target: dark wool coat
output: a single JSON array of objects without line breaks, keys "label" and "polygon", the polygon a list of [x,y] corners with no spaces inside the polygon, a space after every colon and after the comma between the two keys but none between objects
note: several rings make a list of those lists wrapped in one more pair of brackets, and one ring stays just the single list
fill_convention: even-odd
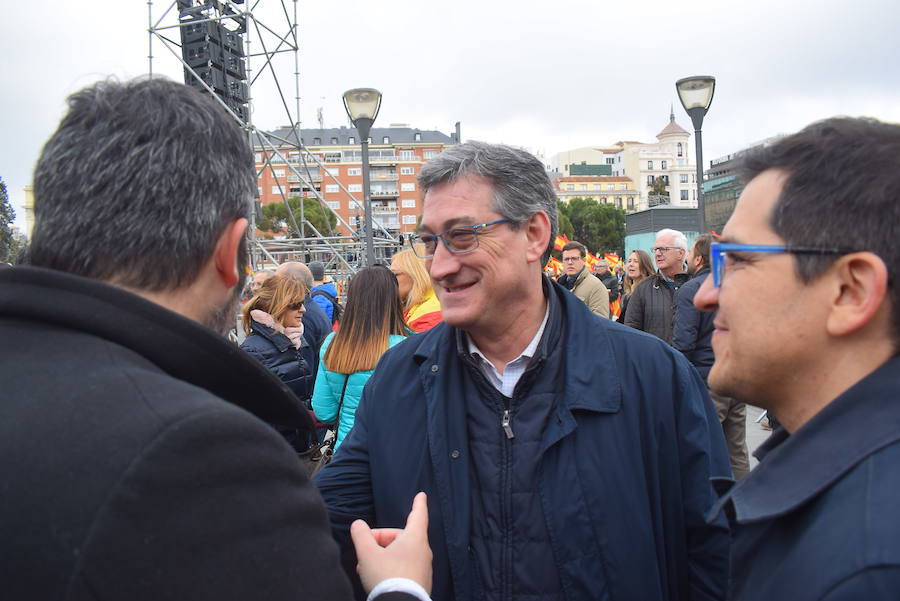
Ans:
[{"label": "dark wool coat", "polygon": [[[534,482],[553,549],[546,560],[554,562],[567,600],[720,599],[725,595],[728,560],[728,531],[723,521],[709,526],[704,518],[716,499],[710,477],[731,475],[722,430],[701,378],[682,355],[658,339],[593,315],[582,302],[556,284],[547,284],[562,313],[561,362],[544,371],[561,370],[560,388],[548,397],[553,404],[541,436]],[[428,332],[407,339],[386,353],[367,384],[357,412],[355,425],[330,464],[316,477],[349,570],[356,562],[348,536],[349,523],[360,517],[379,527],[402,527],[414,495],[420,490],[428,493],[430,543],[434,554],[433,600],[439,601],[478,599],[478,575],[498,566],[476,566],[471,543],[473,487],[471,461],[490,460],[473,456],[467,428],[467,403],[466,368],[459,353],[454,329],[443,322]],[[510,423],[514,431],[523,422],[513,410]],[[493,575],[495,579],[514,578],[513,571]],[[512,438],[513,454],[524,451]],[[503,435],[499,419],[494,433]]]},{"label": "dark wool coat", "polygon": [[348,599],[352,591],[341,569],[319,495],[307,479],[293,450],[265,422],[310,429],[309,417],[285,385],[232,344],[198,324],[126,291],[87,279],[44,269],[17,267],[0,272],[0,528],[0,596],[7,599],[142,600]]}]

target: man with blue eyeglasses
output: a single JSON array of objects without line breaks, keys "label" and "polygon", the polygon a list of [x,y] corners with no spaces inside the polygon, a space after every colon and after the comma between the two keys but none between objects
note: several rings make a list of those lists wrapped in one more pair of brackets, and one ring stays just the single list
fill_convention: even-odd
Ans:
[{"label": "man with blue eyeglasses", "polygon": [[317,481],[351,575],[356,561],[346,532],[354,519],[365,518],[378,527],[401,527],[411,499],[420,489],[428,493],[430,540],[434,554],[434,600],[516,599],[707,600],[725,598],[729,540],[724,519],[709,525],[704,518],[717,498],[709,478],[730,474],[722,432],[701,378],[682,355],[660,340],[596,315],[582,301],[542,274],[557,230],[557,198],[541,162],[526,152],[505,146],[470,142],[452,147],[423,167],[418,179],[424,195],[422,220],[412,248],[424,259],[441,304],[444,321],[429,332],[411,337],[386,352],[366,387],[351,431]]},{"label": "man with blue eyeglasses", "polygon": [[716,358],[708,377],[712,391],[763,406],[783,425],[756,451],[761,463],[722,498],[712,515],[728,515],[734,534],[730,598],[745,600],[803,599],[897,599],[900,594],[900,357],[900,252],[896,233],[900,218],[900,126],[867,119],[840,118],[818,123],[744,158],[744,180],[748,182],[718,244],[711,246],[711,273],[693,299],[698,309],[716,311],[712,343]]}]

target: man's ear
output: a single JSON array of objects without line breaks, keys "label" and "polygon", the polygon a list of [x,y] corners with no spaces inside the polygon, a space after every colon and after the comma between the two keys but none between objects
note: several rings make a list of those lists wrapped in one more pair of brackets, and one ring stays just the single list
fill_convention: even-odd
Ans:
[{"label": "man's ear", "polygon": [[525,224],[526,232],[528,243],[527,258],[529,262],[541,259],[550,244],[550,237],[551,227],[548,215],[543,211],[539,211],[531,216]]},{"label": "man's ear", "polygon": [[832,267],[833,272],[831,276],[837,286],[831,304],[826,326],[830,335],[837,336],[850,334],[868,325],[881,311],[886,312],[886,302],[888,276],[886,266],[881,258],[870,252],[858,252],[841,257]]},{"label": "man's ear", "polygon": [[229,224],[221,234],[217,242],[214,253],[214,260],[217,272],[226,288],[230,289],[237,284],[241,276],[238,272],[237,259],[237,251],[248,225],[248,219],[240,218]]}]

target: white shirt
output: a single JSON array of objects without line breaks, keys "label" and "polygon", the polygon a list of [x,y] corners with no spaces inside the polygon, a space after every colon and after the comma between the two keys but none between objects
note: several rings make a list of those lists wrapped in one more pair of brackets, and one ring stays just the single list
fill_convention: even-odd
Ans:
[{"label": "white shirt", "polygon": [[528,345],[518,357],[507,363],[502,374],[496,368],[484,355],[467,333],[468,350],[470,354],[478,360],[479,367],[490,383],[506,397],[512,397],[516,384],[524,373],[531,359],[535,354],[549,317],[549,302],[547,302],[544,318],[536,334]]}]

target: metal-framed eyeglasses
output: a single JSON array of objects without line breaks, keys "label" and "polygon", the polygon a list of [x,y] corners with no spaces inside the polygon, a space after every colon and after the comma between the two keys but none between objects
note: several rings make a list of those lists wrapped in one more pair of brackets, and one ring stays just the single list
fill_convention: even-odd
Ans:
[{"label": "metal-framed eyeglasses", "polygon": [[479,244],[478,238],[480,231],[487,227],[511,221],[508,217],[489,222],[467,226],[459,226],[448,229],[440,234],[424,233],[413,234],[409,236],[412,247],[417,256],[424,259],[429,259],[433,257],[437,249],[438,240],[442,241],[447,250],[454,254],[463,254],[471,252],[478,248]]},{"label": "metal-framed eyeglasses", "polygon": [[797,246],[724,243],[712,243],[710,249],[710,261],[714,287],[720,287],[724,276],[729,253],[783,253],[821,255],[842,255],[857,252],[849,249],[827,248],[820,248]]}]

